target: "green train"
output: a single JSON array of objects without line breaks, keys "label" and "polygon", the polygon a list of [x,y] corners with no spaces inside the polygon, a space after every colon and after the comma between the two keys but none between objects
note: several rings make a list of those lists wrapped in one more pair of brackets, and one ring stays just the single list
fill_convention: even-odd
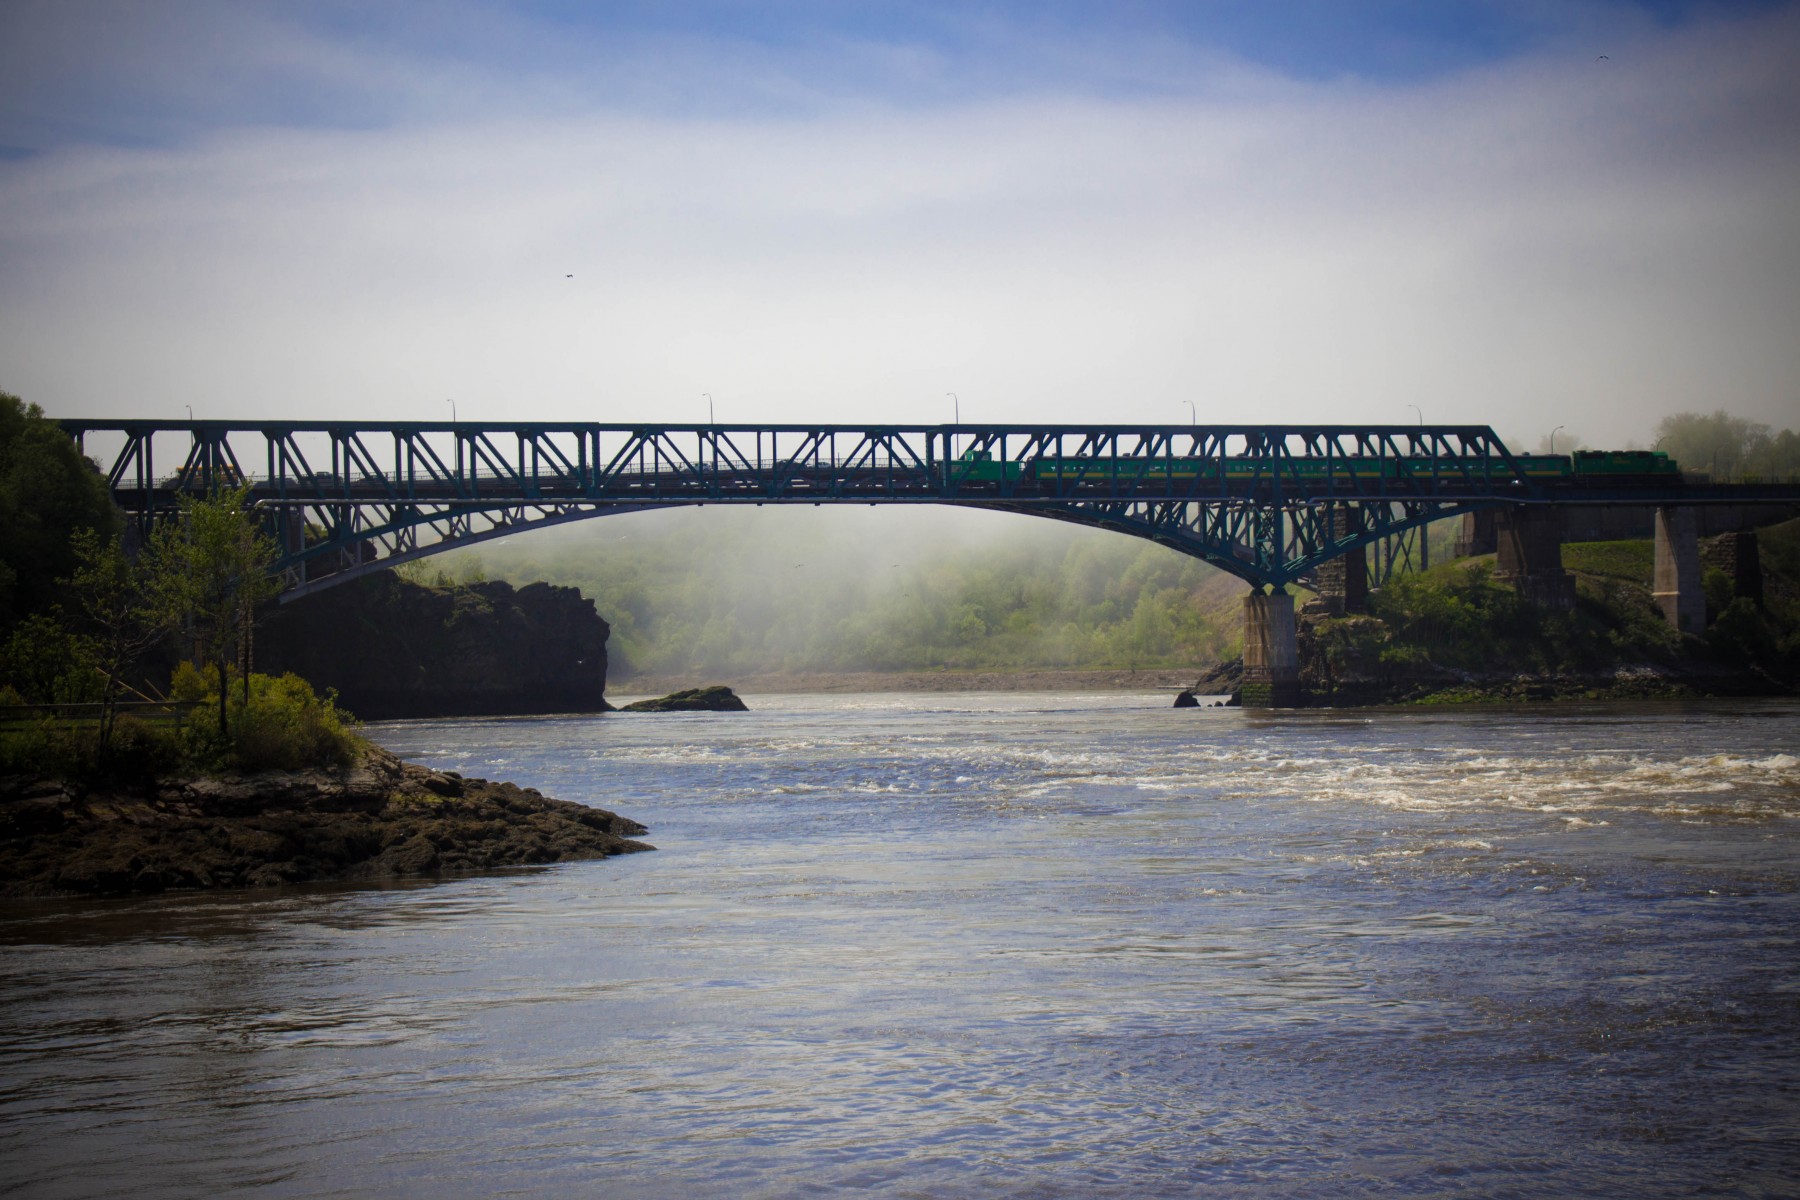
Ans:
[{"label": "green train", "polygon": [[[1014,482],[1033,479],[1096,480],[1107,478],[1115,467],[1122,476],[1148,479],[1219,478],[1222,460],[1207,458],[1139,459],[1081,458],[1039,458],[1016,462],[994,460],[990,451],[970,449],[956,461],[954,477],[971,482]],[[1649,478],[1664,482],[1679,477],[1679,466],[1661,451],[1578,451],[1571,455],[1520,455],[1516,457],[1526,476],[1533,479],[1614,482]],[[1332,477],[1383,478],[1432,474],[1436,460],[1428,457],[1386,458],[1322,460],[1288,459],[1283,466],[1283,478],[1320,479]],[[1266,460],[1259,458],[1224,458],[1222,475],[1229,481],[1250,481],[1268,468]],[[1446,473],[1455,473],[1454,463]]]}]

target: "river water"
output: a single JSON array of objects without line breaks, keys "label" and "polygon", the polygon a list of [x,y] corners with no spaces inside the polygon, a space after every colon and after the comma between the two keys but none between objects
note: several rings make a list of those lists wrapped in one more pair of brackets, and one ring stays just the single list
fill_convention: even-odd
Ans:
[{"label": "river water", "polygon": [[648,823],[657,854],[389,888],[330,886],[105,902],[13,901],[0,910],[0,1192],[37,1196],[1032,1196],[1793,1196],[1800,1183],[1800,703],[1290,713],[1169,709],[1167,695],[752,696],[753,713],[398,723],[371,727],[375,738],[410,759],[609,806]]}]

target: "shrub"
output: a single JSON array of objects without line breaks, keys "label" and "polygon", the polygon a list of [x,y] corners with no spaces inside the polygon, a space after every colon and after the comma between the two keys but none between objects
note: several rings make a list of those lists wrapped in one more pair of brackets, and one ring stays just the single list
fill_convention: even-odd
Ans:
[{"label": "shrub", "polygon": [[230,709],[229,736],[221,739],[217,725],[218,683],[215,675],[184,662],[177,667],[171,682],[171,698],[199,705],[192,710],[184,740],[185,765],[197,769],[235,768],[240,770],[295,769],[338,766],[351,762],[362,743],[353,730],[355,718],[337,708],[334,693],[320,698],[307,681],[291,673],[277,677],[251,673],[248,704],[243,701],[242,677],[226,676]]},{"label": "shrub", "polygon": [[250,678],[250,702],[236,712],[232,732],[233,760],[240,769],[291,769],[345,765],[352,760],[362,741],[345,723],[354,720],[337,709],[334,696],[319,697],[305,680],[291,673],[276,677],[254,674]]},{"label": "shrub", "polygon": [[1725,605],[1705,634],[1706,640],[1723,659],[1745,665],[1758,665],[1774,669],[1780,656],[1777,634],[1752,600],[1741,596]]}]

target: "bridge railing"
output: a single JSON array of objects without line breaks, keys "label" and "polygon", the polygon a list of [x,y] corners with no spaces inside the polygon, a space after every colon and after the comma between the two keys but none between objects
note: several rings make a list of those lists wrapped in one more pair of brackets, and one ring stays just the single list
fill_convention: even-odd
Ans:
[{"label": "bridge railing", "polygon": [[387,490],[395,499],[431,494],[473,499],[503,488],[521,496],[577,491],[591,493],[660,479],[698,484],[764,479],[778,489],[783,480],[878,477],[945,492],[973,486],[1011,495],[1027,473],[1038,496],[1104,488],[1174,492],[1204,490],[1203,480],[1249,488],[1419,494],[1451,487],[1477,491],[1531,486],[1522,464],[1487,427],[1017,426],[667,426],[403,424],[298,425],[70,420],[63,424],[101,463],[115,489],[148,494],[251,482],[261,491],[309,498]]}]

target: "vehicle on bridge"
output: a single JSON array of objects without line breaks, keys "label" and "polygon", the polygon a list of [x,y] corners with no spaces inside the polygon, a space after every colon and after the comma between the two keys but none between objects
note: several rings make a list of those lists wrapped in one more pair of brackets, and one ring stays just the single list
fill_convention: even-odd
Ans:
[{"label": "vehicle on bridge", "polygon": [[[1272,460],[1262,457],[1173,457],[1124,460],[1113,457],[1043,457],[1020,461],[996,461],[988,450],[972,449],[957,459],[956,477],[972,482],[1009,483],[1033,480],[1083,480],[1118,475],[1164,479],[1220,479],[1230,482],[1250,482],[1271,475]],[[1564,480],[1579,483],[1671,482],[1680,478],[1679,466],[1661,451],[1578,451],[1571,455],[1517,455],[1524,476],[1534,480]],[[1442,461],[1429,457],[1350,457],[1330,459],[1289,458],[1278,462],[1281,475],[1302,481],[1322,481],[1334,478],[1347,481],[1393,480],[1411,476],[1431,476],[1444,470]]]}]

